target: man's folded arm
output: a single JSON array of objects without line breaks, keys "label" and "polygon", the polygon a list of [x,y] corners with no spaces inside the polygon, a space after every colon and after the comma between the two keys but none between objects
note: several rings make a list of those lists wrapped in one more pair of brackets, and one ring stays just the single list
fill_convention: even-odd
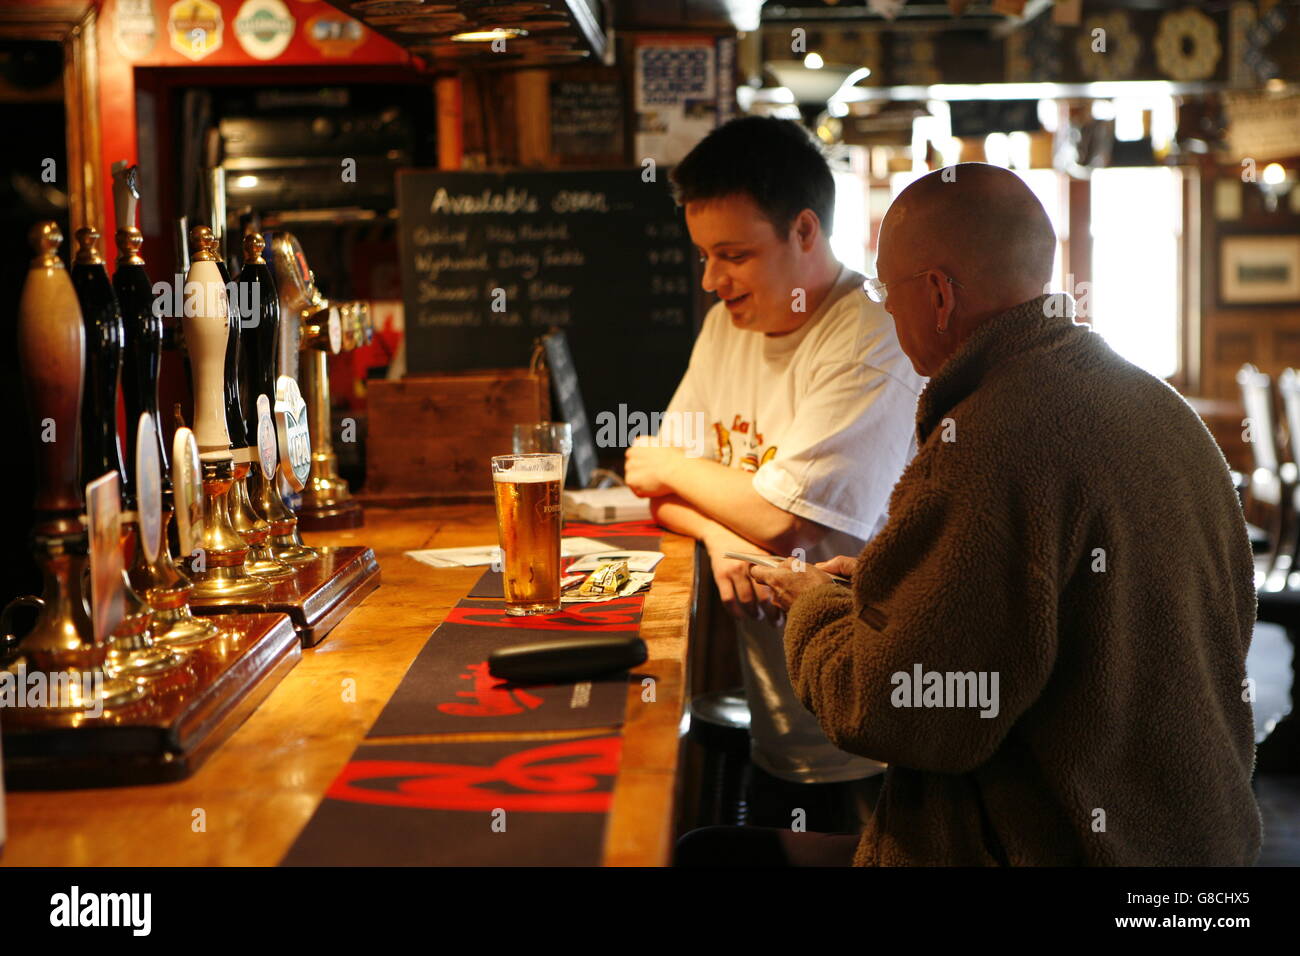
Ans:
[{"label": "man's folded arm", "polygon": [[[747,551],[757,548],[778,555],[790,553],[796,548],[812,549],[827,532],[826,528],[814,522],[781,512],[789,520],[782,535],[774,541],[753,531],[745,522],[739,522],[740,527],[733,527],[728,522],[711,517],[678,495],[668,495],[650,499],[652,518],[659,524],[675,532],[694,537],[708,545],[720,536],[730,540],[729,549]],[[777,510],[767,502],[763,501],[764,506]]]},{"label": "man's folded arm", "polygon": [[998,531],[1000,517],[986,510],[986,503],[945,494],[928,481],[925,486],[896,497],[894,518],[863,553],[851,592],[831,584],[806,593],[791,607],[785,633],[787,659],[793,688],[837,747],[882,761],[935,772],[966,772],[986,760],[999,746],[1012,724],[1038,697],[1050,673],[1056,650],[1056,589],[1036,569],[1023,541],[1016,545]]}]

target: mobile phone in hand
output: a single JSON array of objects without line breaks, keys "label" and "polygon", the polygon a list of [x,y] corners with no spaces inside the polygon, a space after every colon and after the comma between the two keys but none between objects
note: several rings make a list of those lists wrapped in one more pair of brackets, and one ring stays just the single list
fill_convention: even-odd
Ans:
[{"label": "mobile phone in hand", "polygon": [[[724,552],[725,557],[771,568],[780,567],[784,559],[765,554],[751,553]],[[829,574],[833,581],[842,586],[851,586],[851,580],[844,577],[823,572]]]}]

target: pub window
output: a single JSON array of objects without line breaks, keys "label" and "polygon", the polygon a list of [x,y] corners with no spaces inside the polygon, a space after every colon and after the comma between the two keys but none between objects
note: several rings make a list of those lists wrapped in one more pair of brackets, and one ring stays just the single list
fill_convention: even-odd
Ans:
[{"label": "pub window", "polygon": [[1158,377],[1169,378],[1179,371],[1179,247],[1182,232],[1181,177],[1175,169],[1164,167],[1121,167],[1095,170],[1090,180],[1091,196],[1092,279],[1088,288],[1076,290],[1076,299],[1088,295],[1083,310],[1096,329],[1119,354]]}]

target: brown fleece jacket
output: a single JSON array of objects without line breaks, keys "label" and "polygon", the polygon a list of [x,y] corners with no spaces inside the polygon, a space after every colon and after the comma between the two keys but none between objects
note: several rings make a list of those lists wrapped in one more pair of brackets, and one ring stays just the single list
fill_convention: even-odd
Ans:
[{"label": "brown fleece jacket", "polygon": [[[1223,456],[1196,414],[1170,387],[1121,358],[1085,326],[1073,324],[1070,298],[1042,296],[1019,305],[977,329],[929,383],[918,404],[918,452],[891,494],[889,523],[862,551],[850,590],[830,584],[805,593],[792,607],[784,634],[793,688],[838,747],[890,764],[878,805],[854,856],[856,865],[1250,865],[1260,850],[1260,820],[1250,783],[1254,759],[1252,712],[1245,690],[1245,660],[1256,610],[1252,557],[1241,511]],[[982,718],[980,705],[925,707],[921,691],[904,685],[919,670],[998,677],[996,714]]]}]

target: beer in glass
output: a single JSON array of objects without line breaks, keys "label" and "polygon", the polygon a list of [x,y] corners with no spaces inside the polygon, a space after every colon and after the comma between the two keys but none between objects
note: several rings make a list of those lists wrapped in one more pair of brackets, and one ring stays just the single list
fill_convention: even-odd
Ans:
[{"label": "beer in glass", "polygon": [[502,551],[506,614],[516,616],[553,613],[560,609],[560,579],[561,485],[563,478],[563,457],[557,453],[494,456],[492,466],[500,546]]}]

